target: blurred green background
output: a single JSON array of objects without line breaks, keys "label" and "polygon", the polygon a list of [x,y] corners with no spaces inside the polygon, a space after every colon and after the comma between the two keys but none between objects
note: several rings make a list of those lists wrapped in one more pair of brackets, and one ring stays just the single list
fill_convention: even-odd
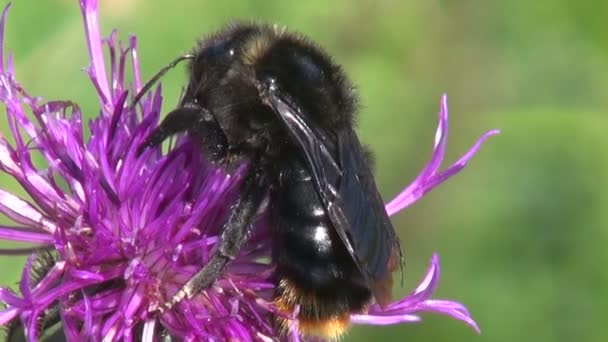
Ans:
[{"label": "blurred green background", "polygon": [[[483,331],[480,336],[459,322],[437,315],[425,315],[423,323],[388,327],[355,327],[345,341],[516,341],[608,341],[607,314],[608,290],[608,211],[606,134],[608,95],[608,35],[605,27],[608,2],[593,0],[521,0],[499,1],[470,0],[344,1],[183,1],[101,0],[103,35],[116,27],[123,38],[130,32],[139,37],[143,76],[148,77],[175,56],[190,49],[196,38],[235,18],[254,18],[280,23],[303,32],[322,44],[344,67],[359,87],[363,105],[359,122],[360,137],[376,151],[379,187],[388,200],[413,179],[430,155],[441,93],[448,92],[451,123],[447,162],[457,159],[484,130],[502,128],[502,135],[490,139],[466,170],[394,218],[407,256],[405,288],[395,288],[399,296],[408,292],[422,277],[432,252],[441,253],[442,280],[436,297],[455,299],[467,305]],[[30,93],[50,99],[72,99],[80,103],[89,115],[96,115],[96,98],[86,75],[80,70],[88,64],[80,14],[75,0],[25,1],[15,0],[8,20],[6,45],[15,55],[18,78]],[[167,109],[175,103],[184,80],[184,72],[174,71],[163,80]],[[1,257],[2,285],[16,283],[22,259]],[[1,175],[1,186],[23,194],[5,175]],[[3,119],[1,132],[7,132]]]}]

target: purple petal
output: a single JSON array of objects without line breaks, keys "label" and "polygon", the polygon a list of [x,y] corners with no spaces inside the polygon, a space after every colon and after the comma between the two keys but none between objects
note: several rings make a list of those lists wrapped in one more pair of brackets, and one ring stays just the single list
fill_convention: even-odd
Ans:
[{"label": "purple petal", "polygon": [[11,307],[0,311],[0,326],[6,325],[7,323],[11,321],[15,318],[21,313],[22,309],[20,309],[15,307]]},{"label": "purple petal", "polygon": [[156,319],[148,319],[144,324],[141,341],[144,342],[151,342],[155,341],[155,332],[157,321]]},{"label": "purple petal", "polygon": [[6,20],[7,15],[11,5],[11,3],[9,3],[4,7],[0,20],[0,72],[3,73],[5,72],[4,65],[4,32]]},{"label": "purple petal", "polygon": [[434,254],[431,260],[429,268],[424,278],[413,292],[404,298],[394,303],[390,304],[384,309],[377,305],[372,306],[367,314],[353,315],[351,317],[352,322],[356,324],[365,324],[384,325],[408,322],[416,322],[420,320],[419,314],[425,312],[431,312],[438,313],[449,316],[455,319],[463,321],[479,333],[479,329],[477,325],[470,315],[467,309],[461,304],[453,301],[445,300],[435,300],[431,298],[439,282],[440,274],[439,258],[437,254]]},{"label": "purple petal", "polygon": [[440,167],[444,157],[447,143],[448,131],[448,119],[447,96],[443,94],[441,101],[441,105],[438,117],[439,117],[437,129],[436,130],[433,151],[431,159],[410,185],[403,190],[396,198],[389,202],[386,206],[389,215],[398,211],[393,209],[394,204],[402,201],[417,187],[420,182],[429,177],[434,175]]},{"label": "purple petal", "polygon": [[[491,130],[482,135],[470,149],[455,163],[443,171],[419,183],[415,189],[404,198],[391,207],[391,213],[393,214],[409,206],[417,201],[433,189],[461,171],[468,163],[471,158],[475,155],[487,138],[500,133],[500,130]],[[393,204],[392,200],[389,204]]]},{"label": "purple petal", "polygon": [[433,153],[430,161],[422,171],[414,182],[423,179],[425,179],[435,174],[442,164],[445,154],[448,136],[448,116],[449,116],[447,104],[447,95],[444,94],[441,99],[441,103],[440,110],[438,114],[438,126],[436,130],[433,151]]},{"label": "purple petal", "polygon": [[436,289],[439,281],[440,271],[439,257],[437,253],[432,255],[430,266],[424,278],[414,291],[414,295],[420,295],[425,298],[429,298]]},{"label": "purple petal", "polygon": [[49,244],[55,242],[52,236],[45,232],[37,231],[24,227],[16,227],[0,226],[0,239],[12,241],[24,242],[44,244]]},{"label": "purple petal", "polygon": [[79,279],[88,280],[92,280],[96,282],[102,282],[105,278],[98,273],[85,270],[79,270],[71,268],[69,274],[75,278]]},{"label": "purple petal", "polygon": [[20,307],[26,306],[26,302],[22,299],[17,296],[12,290],[4,288],[0,288],[0,300],[5,303],[11,306]]},{"label": "purple petal", "polygon": [[32,279],[32,272],[37,255],[32,254],[27,260],[25,267],[22,271],[22,275],[21,280],[19,283],[19,288],[23,297],[25,301],[29,302],[33,301],[31,290],[34,286]]},{"label": "purple petal", "polygon": [[450,301],[434,301],[430,300],[424,302],[422,308],[421,306],[421,311],[433,312],[449,316],[453,318],[464,322],[472,328],[478,333],[482,333],[481,332],[477,324],[472,318],[466,309],[464,311],[459,308],[463,306],[458,303]]},{"label": "purple petal", "polygon": [[475,143],[459,160],[444,171],[438,173],[439,168],[443,160],[445,152],[445,147],[447,143],[448,125],[448,117],[447,98],[444,94],[442,98],[441,109],[439,113],[439,124],[436,132],[435,143],[435,147],[430,162],[423,169],[413,182],[408,186],[392,200],[386,206],[387,213],[391,216],[416,202],[427,193],[454,175],[461,171],[478,151],[487,138],[493,135],[499,134],[500,130],[491,130],[482,135]]},{"label": "purple petal", "polygon": [[84,305],[86,309],[85,311],[84,326],[82,330],[83,334],[81,336],[82,340],[92,340],[93,312],[91,307],[91,303],[88,295],[84,292],[82,292],[83,299]]},{"label": "purple petal", "polygon": [[39,342],[40,333],[39,332],[40,325],[38,321],[41,314],[41,311],[37,310],[33,310],[29,315],[26,329],[27,333],[26,339],[30,342]]},{"label": "purple petal", "polygon": [[[437,177],[438,181],[434,182],[433,187],[440,184],[463,169],[478,151],[481,147],[484,142],[491,136],[500,134],[500,130],[490,130],[482,135],[470,149],[457,161],[445,170]],[[433,188],[431,188],[427,191],[429,191]]]},{"label": "purple petal", "polygon": [[63,327],[63,331],[66,336],[66,341],[76,341],[81,340],[80,331],[76,320],[71,318],[66,312],[71,311],[65,306],[60,306],[60,314],[61,320]]},{"label": "purple petal", "polygon": [[52,233],[56,230],[56,226],[42,215],[42,214],[31,205],[25,201],[2,189],[0,189],[0,212],[1,212],[15,221],[24,225],[38,228],[46,231]]},{"label": "purple petal", "polygon": [[118,79],[118,69],[116,66],[116,53],[115,48],[116,42],[117,32],[114,28],[111,33],[109,37],[102,40],[102,41],[108,48],[110,58],[110,62],[109,67],[111,71],[111,75],[112,91],[115,92],[120,86]]},{"label": "purple petal", "polygon": [[80,0],[80,5],[85,25],[86,39],[88,45],[91,62],[91,75],[98,87],[99,96],[102,103],[108,104],[112,98],[107,78],[103,51],[101,43],[102,41],[99,26],[97,12],[97,0]]},{"label": "purple petal", "polygon": [[391,325],[405,323],[413,323],[421,321],[421,317],[412,314],[394,315],[387,316],[371,315],[356,314],[351,316],[351,321],[353,324],[368,325]]},{"label": "purple petal", "polygon": [[135,36],[131,36],[130,39],[131,53],[132,67],[134,75],[135,85],[135,86],[132,92],[136,94],[141,89],[142,85],[141,77],[140,74],[138,57],[137,50],[137,39]]},{"label": "purple petal", "polygon": [[14,157],[15,152],[9,144],[4,140],[0,140],[0,166],[2,170],[15,176],[16,177],[22,176],[23,173],[20,167],[17,163]]},{"label": "purple petal", "polygon": [[58,261],[47,273],[45,277],[37,284],[33,290],[33,292],[37,294],[52,289],[53,285],[58,281],[59,281],[61,277],[64,273],[66,266],[66,261]]}]

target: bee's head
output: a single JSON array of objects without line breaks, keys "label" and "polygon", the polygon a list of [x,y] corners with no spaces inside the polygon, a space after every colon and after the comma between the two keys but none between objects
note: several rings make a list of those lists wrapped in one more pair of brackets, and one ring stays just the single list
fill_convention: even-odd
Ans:
[{"label": "bee's head", "polygon": [[245,43],[258,34],[260,30],[259,26],[248,24],[235,24],[230,25],[207,38],[200,41],[193,51],[194,59],[190,62],[189,69],[189,83],[185,98],[185,102],[195,102],[204,106],[209,104],[208,98],[218,88],[226,85],[226,79],[229,74],[234,74],[233,69],[238,69],[240,64],[239,60],[243,50]]},{"label": "bee's head", "polygon": [[194,103],[208,109],[224,132],[230,147],[265,151],[275,147],[268,142],[280,140],[282,128],[276,116],[269,107],[262,103],[259,92],[259,83],[271,78],[281,90],[293,99],[304,115],[317,122],[322,129],[333,130],[337,126],[350,124],[356,103],[353,88],[339,67],[319,48],[300,35],[289,33],[281,27],[248,23],[231,25],[205,40],[197,47],[194,58],[190,65],[190,80],[184,101]]}]

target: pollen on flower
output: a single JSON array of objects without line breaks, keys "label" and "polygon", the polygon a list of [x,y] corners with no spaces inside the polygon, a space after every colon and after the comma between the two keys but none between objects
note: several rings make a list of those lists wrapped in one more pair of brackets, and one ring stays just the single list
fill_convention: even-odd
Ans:
[{"label": "pollen on flower", "polygon": [[[277,287],[271,255],[271,240],[266,213],[261,214],[250,238],[239,255],[212,287],[162,313],[157,308],[176,293],[182,285],[210,259],[220,240],[221,228],[240,190],[246,164],[229,175],[208,162],[200,146],[186,136],[180,137],[166,154],[157,147],[138,156],[137,148],[158,124],[163,102],[160,86],[144,96],[134,109],[128,105],[142,87],[135,36],[124,45],[118,42],[116,31],[102,39],[98,24],[96,0],[80,0],[90,64],[86,70],[99,101],[99,112],[87,125],[89,131],[85,135],[81,109],[74,101],[45,101],[26,92],[18,81],[12,56],[5,51],[4,32],[9,6],[5,7],[0,22],[0,100],[6,108],[9,129],[0,136],[0,170],[9,175],[27,192],[31,200],[27,200],[0,188],[0,212],[14,223],[0,228],[0,240],[30,244],[31,248],[0,249],[0,255],[29,254],[17,293],[6,287],[0,289],[0,325],[23,330],[29,340],[36,340],[58,321],[67,340],[156,340],[158,336],[174,336],[184,340],[272,340],[280,336],[296,341],[302,339],[302,333],[320,332],[327,337],[341,335],[350,323],[382,325],[417,321],[419,312],[436,312],[461,320],[477,330],[477,326],[464,306],[452,301],[431,299],[439,278],[439,257],[433,257],[426,277],[411,294],[382,308],[374,303],[367,311],[329,320],[321,327],[298,320],[299,304],[289,302],[283,305],[275,297]],[[436,139],[430,161],[413,183],[387,204],[386,209],[392,215],[414,203],[426,193],[462,169],[494,131],[487,132],[455,163],[440,172],[447,143],[448,117],[446,96],[441,101]],[[47,161],[43,169],[32,161],[35,154]],[[287,335],[280,335],[281,329],[288,329]],[[105,61],[104,48],[111,59]]]}]

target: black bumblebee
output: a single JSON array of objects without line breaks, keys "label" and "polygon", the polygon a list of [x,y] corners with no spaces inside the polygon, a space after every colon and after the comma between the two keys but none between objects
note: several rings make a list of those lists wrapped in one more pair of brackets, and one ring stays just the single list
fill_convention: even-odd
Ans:
[{"label": "black bumblebee", "polygon": [[350,313],[364,311],[374,300],[384,306],[391,299],[392,273],[401,263],[402,256],[397,236],[386,212],[371,171],[369,154],[360,143],[353,127],[357,101],[353,87],[340,68],[317,46],[305,38],[276,26],[246,23],[229,26],[201,42],[190,55],[182,56],[158,74],[152,83],[180,60],[189,59],[189,82],[180,106],[171,112],[141,146],[139,151],[158,144],[171,135],[185,130],[200,141],[212,161],[229,169],[236,161],[247,159],[250,163],[243,190],[223,230],[219,248],[211,260],[166,304],[166,308],[212,285],[230,260],[238,255],[262,201],[268,196],[272,229],[273,261],[276,265],[277,292],[275,302],[281,310],[290,313],[299,305],[299,329],[302,334],[337,337],[347,329]]}]

